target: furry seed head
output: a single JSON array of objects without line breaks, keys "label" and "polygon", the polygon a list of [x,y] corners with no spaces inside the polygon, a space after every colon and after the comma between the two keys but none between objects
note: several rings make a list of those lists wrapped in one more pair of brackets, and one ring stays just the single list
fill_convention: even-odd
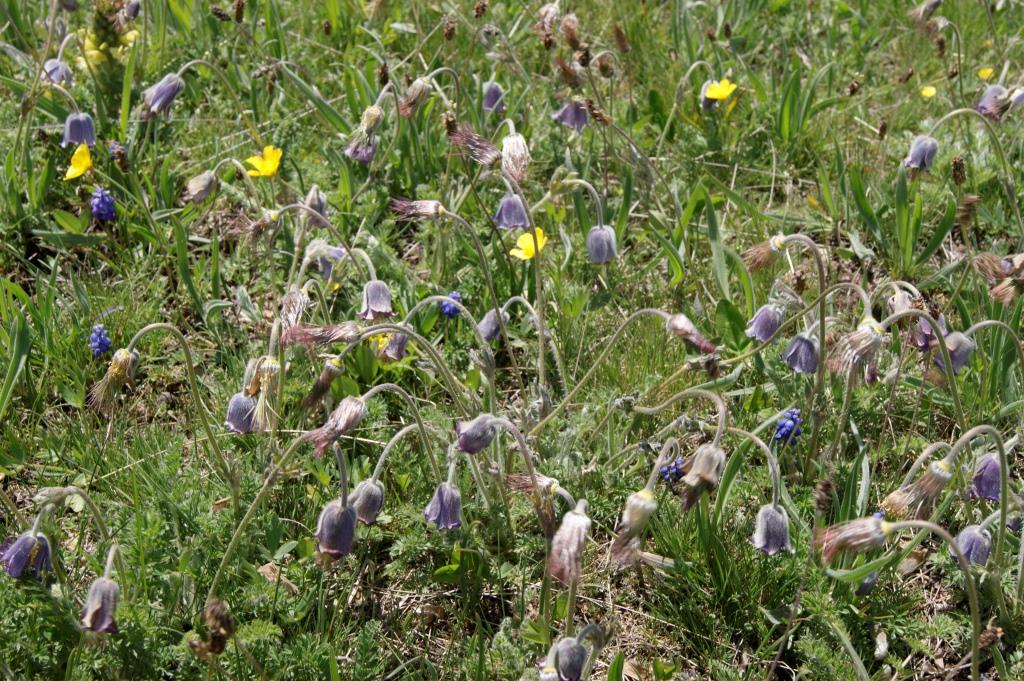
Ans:
[{"label": "furry seed head", "polygon": [[563,516],[562,523],[552,539],[548,564],[548,571],[551,576],[565,584],[578,581],[582,571],[582,559],[587,537],[592,522],[586,513],[587,505],[586,500],[579,500],[575,509],[568,512]]},{"label": "furry seed head", "polygon": [[878,517],[871,516],[844,522],[819,529],[816,535],[816,542],[821,551],[824,561],[829,564],[839,553],[849,551],[858,553],[883,546],[886,540],[888,532],[888,525]]}]

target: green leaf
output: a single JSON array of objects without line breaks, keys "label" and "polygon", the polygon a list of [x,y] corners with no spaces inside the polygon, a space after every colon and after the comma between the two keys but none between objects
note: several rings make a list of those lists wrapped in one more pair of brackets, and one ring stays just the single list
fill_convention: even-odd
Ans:
[{"label": "green leaf", "polygon": [[729,285],[728,267],[726,263],[724,250],[721,241],[717,219],[710,193],[704,188],[705,198],[705,206],[708,235],[712,256],[711,266],[720,290],[725,298],[731,301],[732,297]]},{"label": "green leaf", "polygon": [[928,260],[939,248],[946,237],[950,232],[955,223],[956,207],[956,203],[951,197],[947,202],[947,209],[937,228],[933,232],[931,238],[925,247],[918,255],[916,259],[916,264],[922,264]]},{"label": "green leaf", "polygon": [[0,386],[0,422],[3,422],[3,418],[12,399],[14,389],[26,364],[31,346],[30,330],[23,315],[19,313],[12,321],[8,333],[8,345],[5,351],[9,358],[7,369],[2,386]]},{"label": "green leaf", "polygon": [[716,330],[727,346],[732,350],[739,350],[750,344],[750,339],[745,335],[746,325],[746,320],[735,304],[728,300],[722,299],[717,303],[715,316]]},{"label": "green leaf", "polygon": [[625,661],[622,651],[618,652],[608,668],[607,681],[622,681]]},{"label": "green leaf", "polygon": [[82,214],[86,217],[85,224],[83,224],[79,217],[72,214],[66,211],[60,210],[55,210],[52,214],[56,222],[65,230],[73,234],[79,235],[84,233],[85,226],[88,222],[89,217],[86,212]]}]

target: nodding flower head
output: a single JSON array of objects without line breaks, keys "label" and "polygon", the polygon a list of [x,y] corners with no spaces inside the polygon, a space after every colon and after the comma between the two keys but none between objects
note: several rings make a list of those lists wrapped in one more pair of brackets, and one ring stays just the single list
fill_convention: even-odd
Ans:
[{"label": "nodding flower head", "polygon": [[881,502],[881,506],[887,516],[892,516],[896,518],[923,518],[929,513],[934,502],[945,488],[952,477],[953,469],[945,460],[938,460],[931,463],[923,474],[916,480],[911,483],[892,492]]},{"label": "nodding flower head", "polygon": [[611,558],[615,565],[620,568],[637,564],[639,560],[640,545],[638,539],[657,508],[657,502],[653,493],[645,488],[632,494],[628,497],[620,520],[616,529],[616,535],[611,548]]},{"label": "nodding flower head", "polygon": [[756,339],[759,343],[765,343],[772,340],[784,321],[784,310],[779,304],[772,302],[761,306],[755,313],[748,323],[745,336]]},{"label": "nodding flower head", "polygon": [[90,335],[87,339],[94,358],[97,358],[109,351],[112,345],[112,342],[108,335],[106,330],[102,324],[94,326]]},{"label": "nodding flower head", "polygon": [[181,203],[186,203],[197,204],[201,203],[212,193],[219,187],[219,181],[216,175],[211,171],[207,170],[195,176],[188,181],[180,196]]},{"label": "nodding flower head", "polygon": [[666,327],[669,333],[683,339],[687,343],[700,351],[704,353],[715,353],[716,347],[705,338],[697,329],[690,319],[685,315],[681,313],[677,313],[669,318],[666,323]]},{"label": "nodding flower head", "polygon": [[320,513],[315,534],[317,546],[318,558],[324,563],[328,565],[350,553],[354,542],[357,516],[355,509],[351,506],[344,506],[340,499],[335,499],[327,504]]},{"label": "nodding flower head", "polygon": [[382,108],[376,105],[370,105],[365,109],[361,115],[360,124],[360,128],[368,135],[373,134],[379,128],[384,116],[384,112]]},{"label": "nodding flower head", "polygon": [[[968,525],[957,536],[955,541],[969,564],[982,566],[986,564],[989,556],[991,545],[991,538],[990,533],[979,525]],[[949,552],[956,557],[951,547]]]},{"label": "nodding flower head", "polygon": [[986,88],[976,107],[976,109],[979,113],[993,121],[999,121],[1003,115],[1011,106],[1011,101],[1008,90],[1001,85],[993,84]]},{"label": "nodding flower head", "polygon": [[578,133],[582,131],[588,124],[588,115],[586,107],[580,102],[574,100],[565,104],[557,113],[553,114],[552,118],[567,127]]},{"label": "nodding flower head", "polygon": [[942,0],[926,0],[913,8],[908,12],[908,16],[917,24],[919,28],[925,28],[929,20],[942,3]]},{"label": "nodding flower head", "polygon": [[589,262],[593,264],[606,264],[616,259],[617,255],[616,233],[614,229],[607,225],[600,224],[591,228],[588,233],[586,243]]},{"label": "nodding flower head", "polygon": [[349,502],[355,510],[357,519],[368,526],[375,523],[383,505],[385,492],[382,483],[375,479],[370,478],[359,483],[349,498]]},{"label": "nodding flower head", "polygon": [[504,112],[506,108],[504,100],[504,91],[498,83],[491,81],[486,84],[484,88],[482,107],[485,112],[500,114]]},{"label": "nodding flower head", "polygon": [[887,304],[890,315],[899,314],[914,309],[914,299],[909,293],[899,288],[888,300]]},{"label": "nodding flower head", "polygon": [[407,89],[405,94],[399,101],[399,111],[400,115],[407,118],[415,115],[427,100],[433,89],[432,81],[426,77],[419,77],[411,83]]},{"label": "nodding flower head", "polygon": [[67,88],[73,87],[73,78],[71,70],[65,62],[54,58],[44,61],[42,76],[48,82]]},{"label": "nodding flower head", "polygon": [[[925,352],[938,346],[938,338],[936,335],[935,330],[928,321],[919,317],[909,330],[911,341],[921,352]],[[944,315],[940,315],[935,321],[943,338],[949,334]]]},{"label": "nodding flower head", "polygon": [[498,209],[493,218],[498,228],[503,229],[524,228],[529,226],[529,221],[524,204],[518,195],[514,193],[508,193],[500,200]]},{"label": "nodding flower head", "polygon": [[315,454],[319,457],[340,437],[353,431],[368,414],[366,403],[360,397],[346,396],[330,414],[324,425],[310,432],[310,439],[315,445]]},{"label": "nodding flower head", "polygon": [[905,168],[917,171],[926,172],[930,172],[935,157],[938,151],[938,144],[936,140],[929,136],[919,135],[912,141],[910,149],[907,156],[903,162]]},{"label": "nodding flower head", "polygon": [[782,355],[783,359],[793,372],[799,373],[812,374],[817,371],[819,360],[819,349],[817,339],[809,334],[805,333],[799,333],[790,340]]},{"label": "nodding flower head", "polygon": [[229,401],[224,425],[230,433],[243,434],[253,433],[256,429],[255,420],[256,399],[242,392],[238,392],[231,397]]},{"label": "nodding flower head", "polygon": [[204,612],[204,622],[206,626],[209,640],[205,647],[206,651],[215,655],[223,653],[228,642],[235,633],[235,622],[226,603],[218,599],[211,599],[206,605]]},{"label": "nodding flower head", "polygon": [[587,507],[587,500],[578,500],[576,508],[564,514],[562,521],[551,542],[548,564],[548,571],[551,576],[565,584],[578,581],[582,571],[582,560],[588,533],[592,522],[586,513]]},{"label": "nodding flower head", "polygon": [[43,534],[30,530],[20,535],[13,543],[9,545],[0,557],[0,561],[10,576],[17,579],[28,573],[37,580],[41,580],[44,574],[52,570],[52,559],[50,545],[47,539]]},{"label": "nodding flower head", "polygon": [[309,409],[316,405],[327,394],[334,379],[343,374],[343,363],[335,356],[325,360],[324,367],[310,391],[302,402],[303,409]]},{"label": "nodding flower head", "polygon": [[281,304],[279,317],[282,329],[285,333],[292,328],[301,324],[305,311],[308,309],[312,302],[306,289],[294,287],[284,295]]},{"label": "nodding flower head", "polygon": [[461,494],[457,488],[445,481],[438,485],[432,498],[424,510],[424,516],[426,521],[435,525],[438,529],[447,530],[459,528],[461,524]]},{"label": "nodding flower head", "polygon": [[712,87],[715,81],[708,79],[702,85],[700,93],[701,107],[703,111],[710,111],[716,108],[718,101],[707,96],[707,92],[710,87]]},{"label": "nodding flower head", "polygon": [[94,409],[104,415],[109,415],[111,411],[115,400],[122,386],[126,384],[132,384],[135,371],[139,362],[139,355],[137,351],[130,351],[123,348],[116,350],[111,359],[104,377],[94,385],[90,392],[88,403]]},{"label": "nodding flower head", "polygon": [[768,267],[778,260],[784,249],[784,235],[778,234],[765,241],[760,242],[748,248],[742,253],[741,258],[749,272],[753,273]]},{"label": "nodding flower head", "polygon": [[565,637],[558,641],[556,645],[555,659],[558,677],[562,681],[581,681],[583,671],[588,655],[586,648],[582,645],[576,637]]},{"label": "nodding flower head", "polygon": [[783,446],[795,443],[797,439],[802,433],[801,426],[802,420],[800,408],[791,408],[786,411],[776,424],[776,428],[773,440],[781,442]]},{"label": "nodding flower head", "polygon": [[[971,338],[960,332],[952,332],[945,336],[945,341],[952,366],[952,370],[954,374],[958,373],[970,360],[973,353],[976,348],[976,344]],[[944,361],[941,353],[937,353],[934,357],[934,361],[940,368],[944,367]]]},{"label": "nodding flower head", "polygon": [[990,285],[994,285],[1006,278],[1014,275],[1016,270],[1015,259],[1021,256],[1016,256],[1002,257],[990,252],[984,252],[975,256],[973,262],[974,267]]},{"label": "nodding flower head", "polygon": [[453,144],[464,149],[471,159],[482,166],[489,168],[502,160],[502,154],[492,142],[485,137],[476,133],[469,124],[462,124],[451,134],[450,139]]},{"label": "nodding flower head", "polygon": [[821,551],[824,561],[829,564],[839,553],[850,551],[857,553],[869,550],[883,546],[890,531],[888,524],[878,517],[870,516],[844,522],[819,529],[816,534],[816,542]]},{"label": "nodding flower head", "polygon": [[145,90],[143,94],[143,100],[148,110],[147,117],[153,117],[165,113],[169,110],[177,96],[185,89],[185,83],[181,77],[173,72],[167,74],[159,81]]},{"label": "nodding flower head", "polygon": [[392,309],[391,295],[386,283],[380,280],[375,279],[369,281],[364,285],[362,301],[362,306],[358,314],[363,319],[372,323],[377,320],[390,318],[395,314]]},{"label": "nodding flower head", "polygon": [[838,343],[832,362],[832,367],[834,371],[845,373],[849,371],[866,367],[872,364],[884,342],[885,336],[884,330],[872,316],[866,316],[854,331],[843,336]]},{"label": "nodding flower head", "polygon": [[90,148],[95,145],[95,129],[93,120],[87,113],[76,112],[68,115],[65,121],[61,146],[63,148],[85,144]]},{"label": "nodding flower head", "polygon": [[496,339],[500,334],[501,326],[508,323],[509,315],[502,310],[492,308],[486,312],[478,325],[478,330],[485,341],[490,342]]},{"label": "nodding flower head", "polygon": [[993,454],[987,454],[979,459],[972,479],[971,492],[974,497],[996,502],[1000,501],[1001,489],[1001,472],[999,458]]},{"label": "nodding flower head", "polygon": [[363,164],[369,164],[374,158],[377,148],[377,141],[376,136],[372,135],[368,136],[362,136],[354,135],[347,146],[344,153],[350,159]]},{"label": "nodding flower head", "polygon": [[478,453],[489,446],[497,434],[497,428],[494,422],[494,417],[489,414],[481,414],[470,421],[459,422],[456,427],[459,449],[465,453],[474,454]]},{"label": "nodding flower head", "polygon": [[790,541],[788,515],[783,507],[770,504],[765,504],[758,512],[755,523],[755,530],[752,537],[751,542],[756,548],[769,555],[773,556],[783,551],[788,552],[793,551]]},{"label": "nodding flower head", "polygon": [[504,137],[502,141],[501,162],[502,170],[521,184],[526,177],[531,157],[528,145],[522,134],[513,133]]},{"label": "nodding flower head", "polygon": [[396,362],[402,360],[406,355],[406,348],[411,337],[407,334],[395,331],[386,334],[384,340],[381,341],[378,347],[377,356],[378,360],[384,363]]},{"label": "nodding flower head", "polygon": [[327,197],[317,184],[313,184],[310,188],[304,200],[304,205],[322,217],[326,219],[328,206]]},{"label": "nodding flower head", "polygon": [[437,200],[413,200],[401,197],[395,197],[390,202],[390,208],[395,215],[395,221],[414,221],[434,219],[443,216],[445,212],[443,205]]},{"label": "nodding flower head", "polygon": [[94,581],[90,588],[81,617],[81,623],[84,628],[95,633],[116,634],[118,630],[115,618],[119,595],[119,588],[116,582],[106,577],[100,577]]},{"label": "nodding flower head", "polygon": [[265,355],[260,361],[255,374],[254,383],[257,392],[250,390],[250,394],[258,394],[254,415],[254,424],[257,431],[261,432],[272,430],[278,421],[277,404],[277,389],[281,376],[281,365],[275,357]]},{"label": "nodding flower head", "polygon": [[689,472],[681,479],[684,486],[683,497],[684,510],[690,509],[698,500],[703,493],[717,488],[724,468],[726,457],[724,450],[714,444],[704,444],[697,448],[693,456]]},{"label": "nodding flower head", "polygon": [[330,280],[335,266],[346,256],[347,252],[344,247],[331,245],[326,240],[319,238],[313,240],[307,245],[304,257],[304,263],[311,263],[315,261],[319,269],[324,280]]},{"label": "nodding flower head", "polygon": [[362,327],[354,321],[349,320],[333,325],[316,327],[296,325],[289,326],[281,335],[281,343],[286,346],[298,344],[309,346],[317,345],[322,346],[338,343],[352,343],[360,339],[362,332]]}]

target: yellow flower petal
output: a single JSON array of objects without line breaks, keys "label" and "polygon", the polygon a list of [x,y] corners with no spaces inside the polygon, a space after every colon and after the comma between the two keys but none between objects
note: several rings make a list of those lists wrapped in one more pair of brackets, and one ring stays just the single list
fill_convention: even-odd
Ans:
[{"label": "yellow flower petal", "polygon": [[513,257],[523,260],[533,259],[538,251],[543,249],[548,241],[542,229],[535,228],[537,251],[535,251],[534,238],[534,234],[529,233],[525,233],[519,236],[516,243],[516,247],[510,250],[509,254]]},{"label": "yellow flower petal", "polygon": [[994,73],[994,69],[990,67],[984,67],[978,70],[977,74],[979,78],[986,81],[990,79]]},{"label": "yellow flower petal", "polygon": [[937,91],[935,87],[931,86],[922,86],[920,91],[921,96],[925,98],[931,98],[935,96]]},{"label": "yellow flower petal", "polygon": [[710,83],[704,93],[704,96],[708,99],[717,100],[721,101],[727,99],[736,89],[737,85],[730,82],[726,77],[719,81],[714,81]]},{"label": "yellow flower petal", "polygon": [[278,170],[282,154],[282,150],[271,145],[268,145],[264,147],[260,156],[252,156],[246,159],[246,163],[254,167],[248,171],[248,175],[258,177],[271,177],[275,175]]},{"label": "yellow flower petal", "polygon": [[77,146],[72,157],[64,178],[65,181],[77,178],[93,168],[93,165],[89,148],[87,144],[81,144]]}]

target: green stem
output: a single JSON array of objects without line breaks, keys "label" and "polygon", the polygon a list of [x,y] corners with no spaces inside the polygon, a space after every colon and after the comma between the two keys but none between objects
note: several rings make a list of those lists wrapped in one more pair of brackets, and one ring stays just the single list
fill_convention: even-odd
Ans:
[{"label": "green stem", "polygon": [[435,458],[432,449],[426,444],[428,443],[426,430],[415,401],[405,390],[396,384],[388,383],[384,383],[375,386],[368,390],[361,398],[366,402],[379,392],[390,392],[399,396],[412,411],[420,436],[421,441],[429,459],[434,474],[435,480],[440,481],[441,477],[440,469]]},{"label": "green stem", "polygon": [[729,415],[729,411],[724,399],[718,394],[711,391],[698,388],[689,388],[674,395],[658,405],[650,407],[635,406],[632,411],[645,415],[655,415],[660,413],[682,399],[690,397],[699,397],[713,402],[717,409],[717,426],[713,441],[716,446],[721,440],[722,434],[726,429]]}]

